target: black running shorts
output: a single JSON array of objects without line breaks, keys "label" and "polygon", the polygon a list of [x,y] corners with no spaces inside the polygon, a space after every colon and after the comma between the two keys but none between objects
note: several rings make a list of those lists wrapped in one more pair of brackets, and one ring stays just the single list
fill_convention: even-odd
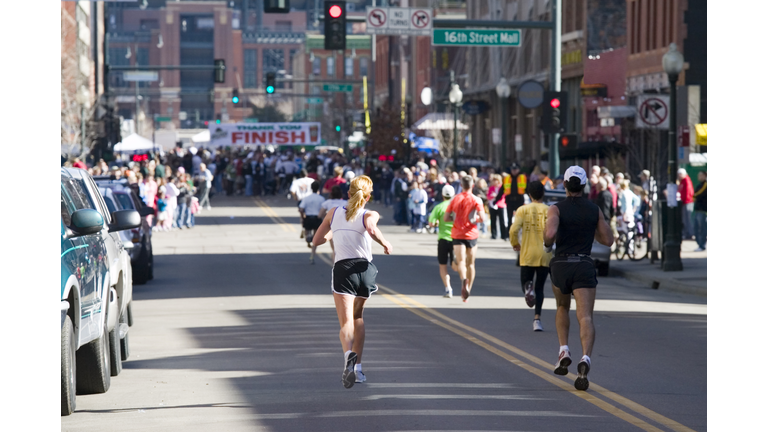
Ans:
[{"label": "black running shorts", "polygon": [[567,295],[572,294],[573,290],[581,288],[596,288],[597,281],[595,265],[590,257],[570,256],[557,256],[552,258],[550,265],[550,275],[552,283],[555,287],[559,288],[562,293]]},{"label": "black running shorts", "polygon": [[453,245],[463,245],[467,247],[468,248],[472,248],[476,246],[477,244],[477,239],[453,239],[452,242]]},{"label": "black running shorts", "polygon": [[370,262],[363,258],[358,258],[354,259],[342,260],[335,263],[332,272],[332,292],[344,295],[351,295],[356,297],[369,298],[372,293],[378,290],[376,283],[377,268]]},{"label": "black running shorts", "polygon": [[440,265],[444,265],[449,264],[453,261],[453,245],[451,240],[439,239],[438,242],[438,261]]},{"label": "black running shorts", "polygon": [[307,229],[308,230],[317,230],[320,226],[322,222],[322,220],[317,216],[305,216],[303,223],[303,228]]}]

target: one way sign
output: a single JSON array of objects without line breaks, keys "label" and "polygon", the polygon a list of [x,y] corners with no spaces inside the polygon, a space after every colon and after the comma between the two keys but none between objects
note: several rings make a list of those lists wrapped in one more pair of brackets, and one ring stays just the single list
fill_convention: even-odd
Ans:
[{"label": "one way sign", "polygon": [[669,108],[669,95],[642,95],[637,97],[636,128],[669,129],[669,119],[670,115]]}]

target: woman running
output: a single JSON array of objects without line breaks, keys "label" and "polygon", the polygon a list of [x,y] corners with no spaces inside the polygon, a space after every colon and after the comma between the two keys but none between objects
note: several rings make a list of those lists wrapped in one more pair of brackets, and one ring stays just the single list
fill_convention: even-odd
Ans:
[{"label": "woman running", "polygon": [[342,376],[342,383],[345,388],[351,388],[355,382],[365,382],[365,376],[362,371],[361,361],[365,335],[363,311],[366,300],[378,289],[375,280],[378,271],[372,263],[371,238],[383,246],[385,254],[391,254],[393,250],[392,245],[386,241],[377,226],[379,216],[378,212],[365,210],[365,204],[370,200],[372,191],[372,179],[363,175],[352,180],[348,192],[349,199],[345,207],[338,207],[329,212],[316,232],[312,243],[318,246],[333,238],[336,249],[332,274],[332,291],[341,329],[339,335],[344,355],[344,368]]}]

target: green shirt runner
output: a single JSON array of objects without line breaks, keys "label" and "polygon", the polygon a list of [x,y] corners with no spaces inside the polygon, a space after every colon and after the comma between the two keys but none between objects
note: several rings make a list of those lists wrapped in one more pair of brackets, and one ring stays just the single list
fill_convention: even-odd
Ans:
[{"label": "green shirt runner", "polygon": [[450,201],[451,200],[445,200],[433,208],[429,217],[429,223],[434,224],[439,222],[438,229],[438,239],[444,239],[442,240],[452,241],[451,232],[453,226],[453,222],[445,222],[444,219],[445,211]]}]

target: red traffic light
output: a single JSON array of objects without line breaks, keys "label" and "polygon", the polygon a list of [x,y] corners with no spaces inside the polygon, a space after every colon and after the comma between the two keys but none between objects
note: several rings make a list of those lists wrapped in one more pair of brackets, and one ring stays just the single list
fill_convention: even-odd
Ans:
[{"label": "red traffic light", "polygon": [[342,8],[338,5],[334,5],[330,7],[329,12],[330,16],[333,18],[339,18],[342,14]]},{"label": "red traffic light", "polygon": [[560,142],[561,140],[561,145],[565,147],[568,146],[570,140],[569,139],[567,136],[563,136],[565,137],[561,137]]},{"label": "red traffic light", "polygon": [[558,108],[560,105],[560,100],[557,98],[555,98],[550,101],[551,108]]}]

